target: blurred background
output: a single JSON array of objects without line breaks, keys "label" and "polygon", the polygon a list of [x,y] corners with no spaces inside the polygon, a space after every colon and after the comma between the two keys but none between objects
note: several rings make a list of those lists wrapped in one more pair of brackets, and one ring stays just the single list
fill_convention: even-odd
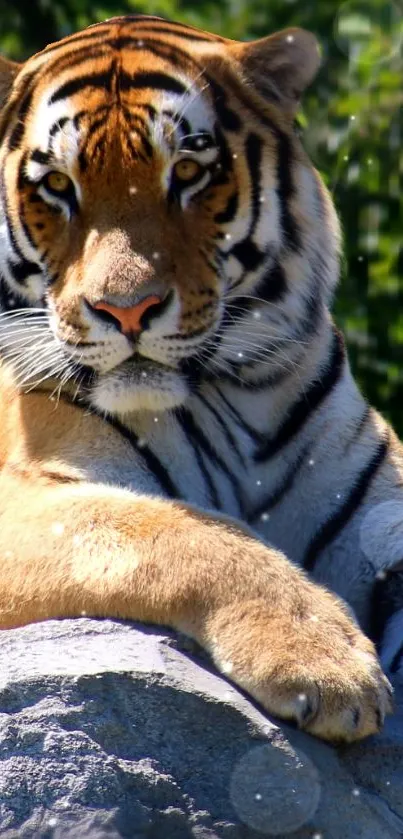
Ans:
[{"label": "blurred background", "polygon": [[335,306],[336,318],[346,335],[355,374],[368,398],[389,418],[403,438],[403,197],[401,187],[403,171],[403,21],[403,1],[376,0],[339,2],[333,0],[168,0],[19,0],[0,0],[0,51],[9,57],[23,59],[52,41],[94,22],[123,13],[150,13],[184,21],[235,39],[259,37],[286,26],[301,25],[318,35],[323,51],[323,69],[304,101],[300,119],[304,143],[332,193],[342,219],[345,241],[345,255],[342,279]]}]

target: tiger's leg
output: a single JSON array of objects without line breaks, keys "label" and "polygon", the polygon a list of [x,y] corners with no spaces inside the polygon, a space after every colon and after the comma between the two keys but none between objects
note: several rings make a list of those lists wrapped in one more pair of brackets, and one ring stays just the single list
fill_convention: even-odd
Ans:
[{"label": "tiger's leg", "polygon": [[209,650],[217,666],[263,704],[273,714],[297,721],[303,728],[324,738],[353,740],[377,731],[390,707],[389,686],[380,669],[372,645],[349,618],[340,602],[332,595],[310,582],[279,553],[264,546],[232,522],[211,518],[194,509],[176,503],[134,495],[126,491],[88,484],[34,484],[3,473],[0,483],[0,625],[5,628],[53,617],[88,615],[120,617],[165,624],[189,633]]}]

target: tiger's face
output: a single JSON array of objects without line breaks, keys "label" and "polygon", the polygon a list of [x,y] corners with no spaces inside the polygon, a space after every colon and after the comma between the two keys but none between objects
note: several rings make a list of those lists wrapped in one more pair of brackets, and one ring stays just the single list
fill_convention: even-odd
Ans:
[{"label": "tiger's face", "polygon": [[[79,380],[95,407],[114,415],[140,410],[162,410],[183,404],[202,371],[254,376],[253,365],[259,358],[259,335],[277,345],[324,299],[334,281],[338,245],[337,224],[324,188],[304,153],[292,126],[298,97],[319,64],[316,45],[311,35],[295,29],[251,44],[240,44],[155,18],[116,18],[52,45],[20,67],[0,65],[9,88],[2,116],[0,164],[2,170],[0,248],[3,310],[8,311],[0,330],[0,342],[8,358],[23,364],[15,346],[19,341],[28,360],[26,382],[37,376]],[[237,342],[241,330],[259,322],[255,341]],[[11,338],[17,320],[20,337]]]}]

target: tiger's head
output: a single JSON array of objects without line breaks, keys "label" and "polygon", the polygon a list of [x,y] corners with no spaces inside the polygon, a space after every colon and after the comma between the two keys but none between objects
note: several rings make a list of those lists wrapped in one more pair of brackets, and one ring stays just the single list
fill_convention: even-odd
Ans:
[{"label": "tiger's head", "polygon": [[329,198],[293,127],[300,96],[319,66],[318,46],[312,34],[294,28],[251,43],[239,43],[157,18],[138,16],[115,18],[53,44],[21,66],[2,59],[0,65],[0,94],[3,104],[0,126],[0,252],[1,294],[0,347],[24,386],[49,378],[65,382],[73,377],[95,407],[112,415],[141,410],[162,410],[183,404],[201,375],[226,375],[250,381],[262,374],[258,363],[265,359],[267,375],[280,376],[284,366],[282,348],[315,332],[337,277],[339,236],[336,218]]}]

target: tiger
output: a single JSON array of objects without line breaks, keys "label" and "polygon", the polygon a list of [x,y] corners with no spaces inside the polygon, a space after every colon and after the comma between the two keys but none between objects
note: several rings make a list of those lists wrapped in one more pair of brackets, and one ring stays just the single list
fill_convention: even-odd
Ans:
[{"label": "tiger", "polygon": [[0,464],[0,627],[5,630],[38,621],[87,615],[165,625],[196,640],[217,668],[271,714],[332,743],[351,742],[378,732],[393,709],[393,690],[387,675],[397,675],[402,659],[403,449],[395,433],[362,396],[351,375],[343,339],[329,312],[339,275],[342,238],[333,200],[305,151],[295,122],[302,96],[322,62],[316,37],[295,27],[252,41],[238,42],[155,16],[115,17],[55,42],[22,64],[1,58],[0,189]]}]

